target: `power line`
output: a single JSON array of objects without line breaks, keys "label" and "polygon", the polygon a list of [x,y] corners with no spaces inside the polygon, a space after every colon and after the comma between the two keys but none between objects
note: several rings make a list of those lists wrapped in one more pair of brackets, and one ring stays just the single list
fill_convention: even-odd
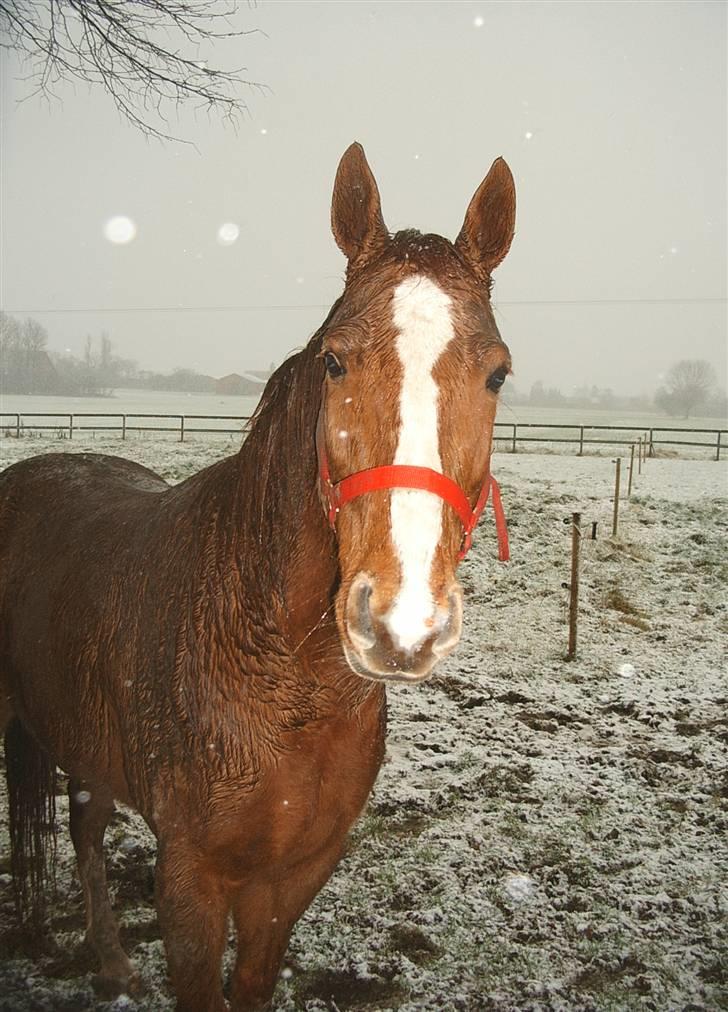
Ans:
[{"label": "power line", "polygon": [[[282,312],[312,310],[329,310],[330,304],[274,305],[237,305],[225,306],[217,305],[195,306],[101,307],[25,308],[5,307],[4,312],[20,314],[124,314],[147,313],[168,313],[269,312]],[[661,305],[724,304],[728,303],[728,299],[721,297],[693,297],[689,298],[634,298],[590,299],[495,300],[494,308],[520,306],[580,306],[603,305]]]},{"label": "power line", "polygon": [[88,308],[70,307],[51,309],[45,308],[10,308],[3,310],[8,313],[63,314],[97,314],[110,313],[124,314],[145,313],[232,312],[275,311],[328,310],[331,306],[327,304],[312,304],[310,305],[250,305],[228,306],[160,306],[138,307],[96,307]]},{"label": "power line", "polygon": [[631,298],[611,299],[535,300],[495,301],[494,306],[543,305],[620,305],[643,304],[651,305],[672,304],[727,304],[728,300],[724,297],[693,297],[689,298]]}]

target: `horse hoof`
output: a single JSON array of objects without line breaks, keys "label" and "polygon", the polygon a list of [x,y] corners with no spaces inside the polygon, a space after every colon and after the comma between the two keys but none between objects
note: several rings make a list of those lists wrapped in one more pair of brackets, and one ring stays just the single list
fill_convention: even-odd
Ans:
[{"label": "horse hoof", "polygon": [[92,986],[97,995],[104,1000],[112,1000],[122,994],[126,994],[132,998],[142,997],[146,992],[146,987],[141,977],[137,972],[125,977],[118,977],[101,974],[95,974],[92,978]]}]

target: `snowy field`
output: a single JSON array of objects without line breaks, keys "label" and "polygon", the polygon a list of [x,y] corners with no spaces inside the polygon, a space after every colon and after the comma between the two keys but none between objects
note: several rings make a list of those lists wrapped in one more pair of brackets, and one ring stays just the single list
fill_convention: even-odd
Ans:
[{"label": "snowy field", "polygon": [[[73,439],[94,439],[93,447],[109,437],[123,441],[179,437],[183,426],[186,439],[214,438],[225,433],[234,445],[239,439],[257,404],[257,398],[166,391],[120,389],[107,397],[82,397],[0,394],[0,438],[18,433],[24,438],[39,436],[61,440],[69,437],[69,416],[73,416]],[[707,459],[716,456],[718,440],[724,457],[728,457],[728,419],[715,417],[695,417],[685,420],[670,418],[659,412],[637,412],[592,408],[515,406],[509,403],[507,387],[500,405],[495,431],[496,449],[509,453],[517,430],[517,452],[578,452],[580,439],[584,440],[585,453],[630,455],[630,444],[649,436],[658,455],[677,454]]]},{"label": "snowy field", "polygon": [[[75,397],[51,395],[29,395],[0,393],[0,413],[31,412],[58,412],[65,415],[70,412],[133,413],[205,414],[250,415],[257,402],[257,398],[204,393],[134,389],[118,389],[109,396],[97,397]],[[673,419],[661,412],[640,412],[594,408],[514,406],[509,403],[509,387],[507,383],[501,397],[498,420],[504,423],[541,421],[568,424],[593,424],[632,425],[638,428],[667,425],[712,428],[727,427],[728,418],[697,416],[686,421]]]},{"label": "snowy field", "polygon": [[[428,684],[389,690],[390,714],[387,760],[342,864],[295,929],[273,1007],[278,1012],[298,1010],[442,1012],[582,1010],[714,1010],[728,1007],[728,679],[725,666],[728,641],[728,467],[722,462],[668,458],[648,460],[622,513],[618,539],[611,535],[613,466],[608,456],[498,454],[494,463],[510,524],[512,562],[498,564],[492,515],[486,513],[460,575],[467,595],[463,642]],[[13,929],[6,834],[0,842],[0,1011],[171,1010],[152,900],[153,839],[134,815],[122,810],[108,830],[109,874],[126,946],[141,969],[149,990],[144,1000],[105,1002],[92,990],[94,959],[82,943],[83,911],[68,836],[61,832],[60,871],[49,940],[32,946]],[[175,482],[236,447],[228,441],[188,443],[111,439],[88,442],[0,438],[0,466],[40,451],[90,449],[129,454]],[[580,509],[585,531],[597,522],[597,540],[583,540],[578,657],[566,663],[570,515]]]}]

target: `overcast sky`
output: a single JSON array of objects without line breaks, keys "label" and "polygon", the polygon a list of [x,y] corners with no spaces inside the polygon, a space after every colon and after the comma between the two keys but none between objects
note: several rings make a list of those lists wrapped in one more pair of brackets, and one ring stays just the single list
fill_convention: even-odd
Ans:
[{"label": "overcast sky", "polygon": [[[515,175],[518,197],[517,233],[510,255],[497,273],[494,295],[500,329],[513,354],[516,386],[525,390],[538,379],[567,391],[586,382],[632,393],[653,391],[672,362],[687,357],[709,359],[726,386],[727,24],[724,2],[274,3],[239,4],[238,27],[262,30],[204,55],[247,67],[247,76],[271,90],[246,93],[248,113],[237,132],[203,116],[171,125],[197,146],[150,142],[120,119],[109,97],[80,85],[55,89],[62,102],[32,97],[16,60],[2,55],[2,307],[15,316],[34,316],[48,329],[50,348],[81,354],[86,335],[110,334],[115,352],[153,370],[187,366],[212,375],[265,367],[306,342],[341,289],[345,263],[330,234],[330,195],[338,159],[352,140],[362,142],[380,188],[389,230],[412,226],[455,238],[469,199],[495,157],[503,154]],[[129,243],[111,243],[103,230],[114,215],[131,218],[138,231]],[[218,233],[221,225],[238,226],[237,240],[223,244]]]}]

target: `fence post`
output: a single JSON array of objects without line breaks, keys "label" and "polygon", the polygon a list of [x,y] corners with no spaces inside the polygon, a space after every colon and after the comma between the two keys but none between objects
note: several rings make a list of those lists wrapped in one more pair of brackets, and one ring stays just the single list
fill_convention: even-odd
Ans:
[{"label": "fence post", "polygon": [[16,438],[18,439],[20,438],[21,416],[19,413],[16,416]]},{"label": "fence post", "polygon": [[73,414],[69,414],[69,439],[73,439]]},{"label": "fence post", "polygon": [[126,414],[122,415],[122,440],[126,439]]},{"label": "fence post", "polygon": [[569,617],[569,633],[568,650],[566,660],[574,660],[576,655],[578,610],[579,572],[579,557],[581,533],[580,525],[581,521],[581,515],[578,511],[572,514],[572,548]]},{"label": "fence post", "polygon": [[720,461],[721,439],[721,430],[718,430],[717,436],[716,453],[716,461]]},{"label": "fence post", "polygon": [[517,453],[516,446],[516,442],[517,426],[514,422],[513,426],[512,445],[512,453]]},{"label": "fence post", "polygon": [[642,451],[642,439],[641,435],[638,439],[638,475],[641,475]]},{"label": "fence post", "polygon": [[653,434],[653,428],[650,428],[649,433],[649,457],[654,458]]},{"label": "fence post", "polygon": [[614,500],[613,523],[612,536],[617,537],[618,527],[619,499],[620,487],[621,457],[616,459],[615,485]]},{"label": "fence post", "polygon": [[184,416],[180,416],[180,430],[181,434],[180,441],[184,443],[184,424],[185,420]]},{"label": "fence post", "polygon": [[578,455],[580,456],[583,455],[584,431],[584,427],[582,424],[580,427],[580,436],[579,451]]},{"label": "fence post", "polygon": [[631,445],[630,464],[629,468],[628,485],[627,498],[629,499],[631,495],[632,484],[633,480],[634,455],[635,449],[634,442]]}]

